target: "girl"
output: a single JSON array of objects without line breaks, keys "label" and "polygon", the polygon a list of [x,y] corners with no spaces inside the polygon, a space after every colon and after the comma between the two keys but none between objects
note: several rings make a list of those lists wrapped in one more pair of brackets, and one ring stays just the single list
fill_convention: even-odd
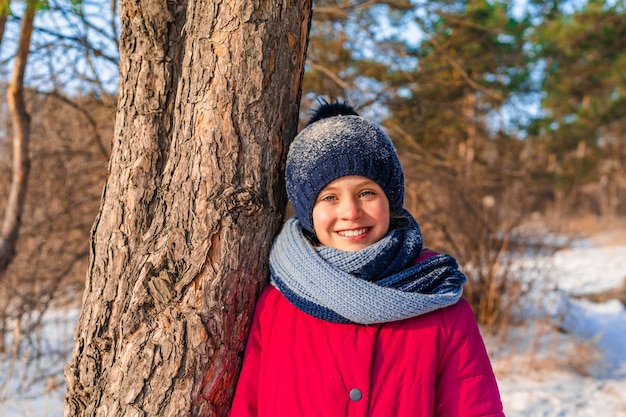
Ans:
[{"label": "girl", "polygon": [[345,103],[324,103],[290,145],[286,168],[286,187],[295,215],[287,221],[275,241],[270,254],[271,285],[266,288],[257,303],[230,417],[302,417],[369,416],[374,417],[503,416],[497,384],[478,328],[469,305],[461,296],[465,278],[452,257],[425,249],[418,224],[403,206],[404,176],[395,148],[386,134],[376,125],[358,115]]}]

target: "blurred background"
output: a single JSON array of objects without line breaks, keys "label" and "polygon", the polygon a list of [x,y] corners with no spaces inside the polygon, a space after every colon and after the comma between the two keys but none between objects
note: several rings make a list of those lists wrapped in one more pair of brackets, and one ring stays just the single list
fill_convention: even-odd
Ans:
[{"label": "blurred background", "polygon": [[[406,205],[421,225],[427,246],[456,256],[469,280],[464,296],[470,301],[489,345],[511,415],[553,415],[523,408],[531,397],[519,397],[519,385],[507,385],[511,374],[549,364],[581,376],[620,381],[610,387],[623,392],[626,360],[621,355],[610,365],[600,359],[607,354],[600,342],[604,330],[582,331],[573,312],[588,315],[604,306],[624,325],[626,252],[626,7],[623,1],[532,1],[315,0],[302,98],[301,119],[303,123],[322,99],[346,101],[383,126],[397,146],[407,177]],[[98,212],[113,137],[119,60],[117,41],[120,28],[117,2],[96,0],[0,1],[0,281],[0,403],[63,392],[62,370],[71,349],[72,335],[83,293],[90,252],[90,229]],[[618,393],[609,413],[626,411],[626,400]],[[600,245],[611,252],[592,252]],[[614,343],[624,346],[624,336]]]}]

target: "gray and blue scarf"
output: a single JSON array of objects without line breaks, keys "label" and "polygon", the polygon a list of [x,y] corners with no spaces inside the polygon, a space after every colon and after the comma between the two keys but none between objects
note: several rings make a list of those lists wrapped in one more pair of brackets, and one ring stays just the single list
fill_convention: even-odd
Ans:
[{"label": "gray and blue scarf", "polygon": [[274,242],[270,255],[271,282],[295,307],[308,314],[329,322],[371,324],[388,322],[410,318],[454,304],[460,299],[465,278],[453,257],[443,254],[436,255],[416,264],[424,242],[418,224],[409,213],[405,211],[410,227],[392,230],[379,241],[361,250],[350,252],[338,250],[327,246],[314,246],[303,234],[300,222],[295,217],[288,220]]}]

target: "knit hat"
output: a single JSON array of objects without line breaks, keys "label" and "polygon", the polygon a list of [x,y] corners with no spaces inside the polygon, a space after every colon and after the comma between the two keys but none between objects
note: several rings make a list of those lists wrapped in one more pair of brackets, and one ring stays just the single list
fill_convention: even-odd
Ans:
[{"label": "knit hat", "polygon": [[352,107],[344,103],[331,103],[323,102],[308,124],[295,138],[289,148],[286,165],[286,185],[288,196],[297,217],[305,229],[313,233],[312,212],[317,196],[326,185],[340,177],[354,175],[366,177],[376,182],[384,191],[389,201],[391,212],[398,213],[402,211],[404,194],[404,175],[395,149],[389,137],[380,127],[357,114]]}]

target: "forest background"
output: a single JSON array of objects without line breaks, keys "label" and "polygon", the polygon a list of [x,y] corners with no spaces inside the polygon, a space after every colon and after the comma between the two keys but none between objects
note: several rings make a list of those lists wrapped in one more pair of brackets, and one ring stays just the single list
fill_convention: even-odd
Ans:
[{"label": "forest background", "polygon": [[[513,254],[557,249],[544,231],[564,233],[591,223],[626,218],[626,7],[623,1],[390,1],[315,1],[301,108],[303,122],[319,99],[349,101],[363,114],[382,124],[395,142],[407,174],[407,207],[418,219],[429,246],[455,255],[470,279],[465,292],[486,334],[499,334],[516,318],[515,302],[527,288],[509,268]],[[43,315],[54,309],[80,307],[90,249],[89,232],[97,213],[107,173],[116,109],[119,22],[116,2],[62,0],[15,2],[0,0],[0,87],[6,100],[0,100],[0,266],[0,355],[6,363],[27,354],[35,360],[49,347],[41,331]],[[56,378],[41,368],[8,391],[9,374],[0,375],[1,391],[6,397],[36,381]],[[57,352],[61,359],[69,352]]]}]

